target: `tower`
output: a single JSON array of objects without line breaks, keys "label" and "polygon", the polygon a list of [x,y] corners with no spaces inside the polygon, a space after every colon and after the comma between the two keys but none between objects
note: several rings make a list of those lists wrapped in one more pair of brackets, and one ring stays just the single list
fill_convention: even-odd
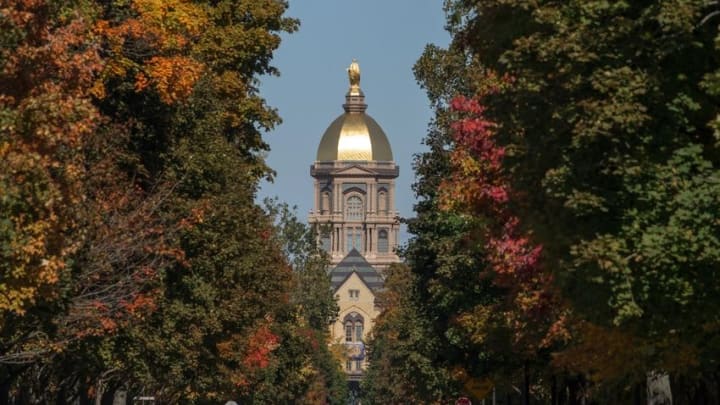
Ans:
[{"label": "tower", "polygon": [[310,173],[314,180],[314,204],[308,221],[317,230],[323,248],[329,253],[331,260],[330,273],[333,290],[339,306],[339,316],[330,329],[333,342],[345,345],[347,356],[344,366],[350,382],[355,384],[361,379],[366,367],[364,344],[380,311],[375,301],[375,295],[383,286],[382,272],[391,264],[399,261],[396,251],[399,231],[399,218],[395,206],[395,180],[399,174],[387,136],[375,120],[366,113],[365,97],[360,87],[360,68],[354,60],[348,69],[350,87],[345,97],[344,112],[329,125],[320,142],[315,162],[311,166]]},{"label": "tower", "polygon": [[399,260],[396,252],[399,230],[398,214],[395,208],[395,182],[400,170],[393,160],[392,151],[386,135],[376,121],[366,113],[365,97],[359,86],[359,68],[354,60],[348,71],[351,84],[343,107],[345,112],[332,122],[325,132],[318,147],[316,160],[311,166],[310,174],[314,179],[314,207],[309,216],[309,223],[317,227],[323,246],[330,256],[332,265],[336,265],[354,248],[372,265],[380,270]]}]

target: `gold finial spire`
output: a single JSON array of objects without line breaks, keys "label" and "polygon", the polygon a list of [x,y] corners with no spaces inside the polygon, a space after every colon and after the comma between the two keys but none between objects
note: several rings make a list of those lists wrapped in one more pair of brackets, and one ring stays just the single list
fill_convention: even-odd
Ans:
[{"label": "gold finial spire", "polygon": [[349,93],[352,95],[357,95],[361,94],[360,87],[360,69],[356,59],[353,59],[351,64],[347,69],[350,85]]}]

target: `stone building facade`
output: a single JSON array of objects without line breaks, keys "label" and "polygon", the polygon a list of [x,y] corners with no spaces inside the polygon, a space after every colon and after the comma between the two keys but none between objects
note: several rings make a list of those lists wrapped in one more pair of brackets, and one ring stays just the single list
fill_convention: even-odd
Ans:
[{"label": "stone building facade", "polygon": [[344,367],[351,381],[360,379],[366,366],[364,344],[372,330],[375,318],[380,313],[374,296],[383,286],[382,272],[388,265],[400,261],[396,253],[399,234],[399,217],[395,207],[395,180],[399,174],[387,136],[375,120],[366,113],[365,97],[359,85],[359,68],[354,60],[349,69],[350,87],[346,95],[343,114],[333,121],[324,133],[319,145],[315,162],[311,166],[310,173],[314,180],[314,203],[308,222],[317,229],[322,246],[330,255],[332,284],[340,309],[336,323],[330,327],[334,342],[346,345],[348,355]]}]

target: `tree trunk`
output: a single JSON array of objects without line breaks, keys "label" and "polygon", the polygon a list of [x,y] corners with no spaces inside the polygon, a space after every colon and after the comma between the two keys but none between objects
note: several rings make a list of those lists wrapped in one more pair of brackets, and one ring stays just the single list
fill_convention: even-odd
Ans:
[{"label": "tree trunk", "polygon": [[523,369],[524,382],[523,385],[523,405],[530,405],[530,383],[529,368],[527,360],[524,364]]},{"label": "tree trunk", "polygon": [[652,371],[647,374],[646,390],[647,396],[647,405],[672,405],[672,396],[669,375],[666,373],[661,373]]},{"label": "tree trunk", "polygon": [[9,381],[5,381],[1,383],[0,384],[0,403],[3,404],[9,404],[10,399],[9,394],[10,387],[10,383]]},{"label": "tree trunk", "polygon": [[643,405],[642,402],[642,387],[640,383],[636,383],[634,389],[634,405]]},{"label": "tree trunk", "polygon": [[572,379],[568,384],[568,404],[571,405],[579,405],[578,396],[578,387],[579,383],[576,379]]}]

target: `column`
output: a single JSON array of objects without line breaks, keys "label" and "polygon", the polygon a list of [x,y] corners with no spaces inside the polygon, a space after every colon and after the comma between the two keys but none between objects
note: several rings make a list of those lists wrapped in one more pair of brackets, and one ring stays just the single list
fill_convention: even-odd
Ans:
[{"label": "column", "polygon": [[336,253],[340,253],[341,249],[340,250],[342,236],[341,235],[341,230],[340,226],[337,226],[336,229],[336,233],[337,237],[336,242]]},{"label": "column", "polygon": [[389,201],[388,214],[393,216],[396,210],[395,201],[395,184],[394,180],[390,182],[389,187],[388,194]]},{"label": "column", "polygon": [[317,179],[315,179],[314,184],[314,205],[313,212],[317,213],[321,213],[321,212],[318,201],[319,191],[319,183]]},{"label": "column", "polygon": [[375,241],[374,237],[375,233],[375,227],[371,226],[368,226],[368,253],[373,254],[375,251]]},{"label": "column", "polygon": [[338,249],[339,243],[339,233],[338,226],[336,225],[334,225],[333,230],[333,252],[337,252],[340,250]]},{"label": "column", "polygon": [[367,187],[368,191],[367,196],[367,209],[368,213],[373,213],[375,210],[375,206],[374,191],[375,183],[371,181],[372,182],[366,183],[369,186]]},{"label": "column", "polygon": [[344,224],[343,224],[340,229],[340,240],[341,242],[340,247],[340,251],[343,255],[347,255],[347,251],[345,251],[347,244],[346,237],[347,239],[347,229]]},{"label": "column", "polygon": [[394,241],[394,246],[392,247],[393,251],[397,249],[398,245],[399,233],[399,225],[393,225]]},{"label": "column", "polygon": [[369,247],[368,238],[368,233],[367,227],[359,227],[361,228],[357,228],[362,231],[362,241],[363,247],[362,251],[363,255],[366,255],[368,251]]},{"label": "column", "polygon": [[334,182],[333,187],[334,205],[333,203],[334,213],[339,213],[341,208],[340,201],[341,188],[343,188],[336,182]]}]

